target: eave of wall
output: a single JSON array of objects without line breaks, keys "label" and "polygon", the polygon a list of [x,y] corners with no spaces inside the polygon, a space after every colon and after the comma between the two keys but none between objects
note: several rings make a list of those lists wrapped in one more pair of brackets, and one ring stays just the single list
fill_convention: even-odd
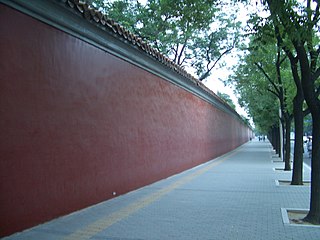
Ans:
[{"label": "eave of wall", "polygon": [[160,53],[153,49],[147,44],[124,29],[118,24],[104,16],[96,10],[88,8],[88,6],[77,0],[1,0],[1,2],[9,6],[35,18],[45,23],[55,27],[95,46],[160,77],[182,88],[208,102],[224,112],[232,115],[242,121],[241,117],[227,104],[220,99],[210,90],[200,82]]}]

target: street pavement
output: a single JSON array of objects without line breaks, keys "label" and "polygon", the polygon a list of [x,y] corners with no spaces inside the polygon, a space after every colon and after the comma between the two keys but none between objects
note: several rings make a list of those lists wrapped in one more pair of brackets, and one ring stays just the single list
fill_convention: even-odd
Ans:
[{"label": "street pavement", "polygon": [[[129,193],[91,207],[51,221],[28,230],[9,236],[5,240],[32,240],[36,239],[47,240],[78,240],[83,239],[106,240],[203,240],[230,240],[257,240],[262,239],[273,240],[320,240],[320,226],[313,226],[295,225],[286,223],[286,209],[309,209],[310,186],[302,186],[278,185],[276,180],[291,180],[291,173],[280,170],[284,165],[275,154],[269,142],[261,142],[254,140],[227,154],[194,168]],[[310,168],[304,167],[304,180],[310,180]]]}]

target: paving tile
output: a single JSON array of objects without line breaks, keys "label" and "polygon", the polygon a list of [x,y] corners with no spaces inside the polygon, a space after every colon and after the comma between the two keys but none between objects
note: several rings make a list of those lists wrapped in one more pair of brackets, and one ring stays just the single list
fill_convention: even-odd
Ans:
[{"label": "paving tile", "polygon": [[[282,219],[281,208],[309,208],[310,188],[306,187],[276,186],[276,179],[290,179],[292,173],[276,172],[272,169],[284,163],[274,163],[272,159],[273,153],[268,142],[252,141],[239,148],[231,155],[224,156],[202,165],[132,192],[72,214],[49,222],[21,233],[13,235],[5,239],[9,240],[24,239],[60,239],[149,240],[171,239],[176,240],[203,240],[226,239],[253,240],[266,239],[270,240],[303,239],[320,239],[320,228],[311,228],[296,226],[284,225]],[[305,168],[304,179],[310,178],[310,169]],[[225,160],[218,164],[219,160]]]}]

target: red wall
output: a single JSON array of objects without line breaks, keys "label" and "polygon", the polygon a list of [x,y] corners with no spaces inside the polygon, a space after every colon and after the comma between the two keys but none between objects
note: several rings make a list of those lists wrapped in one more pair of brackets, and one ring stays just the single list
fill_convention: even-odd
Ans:
[{"label": "red wall", "polygon": [[0,202],[0,236],[4,236],[110,198],[114,191],[121,194],[145,185],[207,161],[236,147],[248,140],[247,128],[234,118],[188,92],[150,73],[111,55],[78,39],[1,4],[0,19],[1,23],[0,120],[0,185],[1,189]]}]

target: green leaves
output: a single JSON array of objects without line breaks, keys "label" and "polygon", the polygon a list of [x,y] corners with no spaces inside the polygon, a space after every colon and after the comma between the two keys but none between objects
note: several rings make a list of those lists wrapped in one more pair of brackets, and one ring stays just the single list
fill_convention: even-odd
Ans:
[{"label": "green leaves", "polygon": [[[241,62],[238,66],[232,79],[232,84],[234,84],[236,91],[240,96],[239,103],[246,108],[247,108],[254,121],[256,126],[263,132],[266,133],[273,126],[279,122],[279,106],[288,113],[292,113],[292,100],[294,96],[294,90],[295,90],[288,61],[284,54],[279,53],[275,40],[266,36],[265,39],[270,39],[271,40],[259,45],[257,39],[253,37],[250,42],[247,54],[242,58]],[[277,67],[277,66],[282,68],[280,74]],[[264,35],[256,35],[258,39]]]},{"label": "green leaves", "polygon": [[217,95],[227,103],[228,103],[229,107],[230,105],[235,111],[236,109],[236,107],[230,96],[228,94],[222,93],[218,91],[217,94]]},{"label": "green leaves", "polygon": [[123,0],[121,1],[95,0],[92,4],[97,7],[100,7],[108,16],[149,42],[156,49],[173,60],[176,64],[193,69],[193,72],[197,74],[200,80],[202,80],[209,76],[211,72],[221,60],[224,55],[230,53],[239,41],[239,36],[238,31],[239,23],[235,21],[236,4],[233,5],[233,13],[226,14],[220,2],[212,0],[148,0],[144,6],[137,1]]}]

